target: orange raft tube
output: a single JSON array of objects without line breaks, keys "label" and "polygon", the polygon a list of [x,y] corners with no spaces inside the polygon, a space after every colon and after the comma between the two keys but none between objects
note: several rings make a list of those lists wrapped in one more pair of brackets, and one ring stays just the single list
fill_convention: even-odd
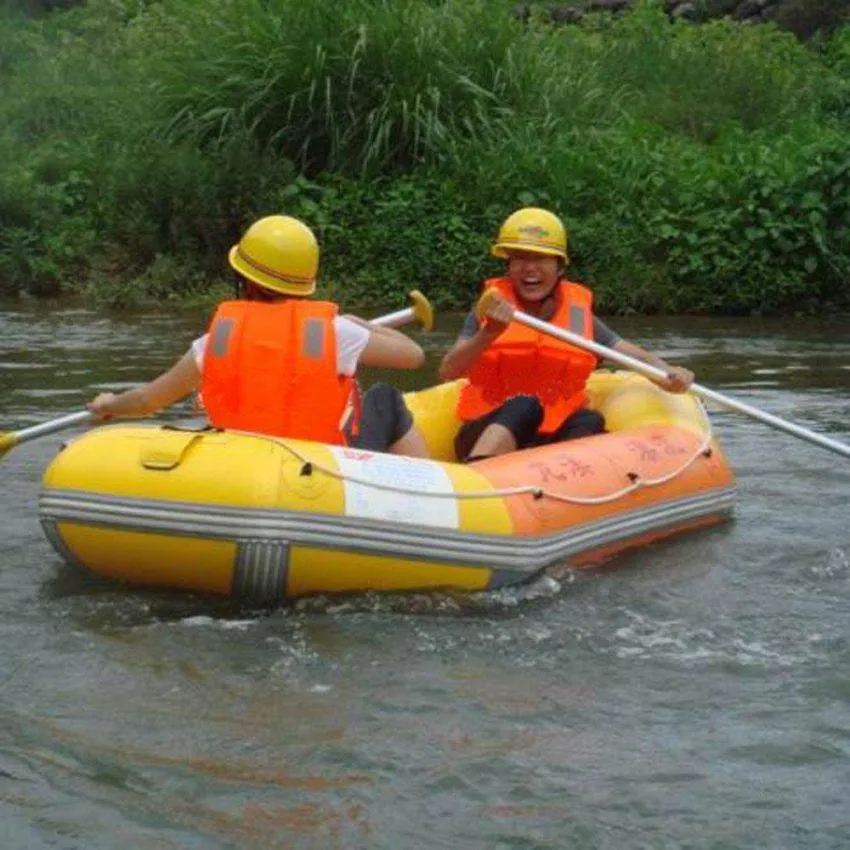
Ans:
[{"label": "orange raft tube", "polygon": [[447,588],[481,590],[521,583],[545,571],[597,564],[623,549],[724,520],[732,514],[735,496],[733,475],[711,432],[709,421],[696,398],[667,394],[636,374],[597,371],[589,383],[591,406],[604,414],[609,433],[515,453],[465,466],[454,462],[452,443],[459,424],[454,415],[459,381],[408,394],[407,401],[435,459],[423,460],[245,433],[181,429],[175,426],[124,424],[98,428],[67,444],[46,470],[39,505],[42,527],[54,547],[68,562],[128,583],[229,595],[262,605],[305,594]]}]

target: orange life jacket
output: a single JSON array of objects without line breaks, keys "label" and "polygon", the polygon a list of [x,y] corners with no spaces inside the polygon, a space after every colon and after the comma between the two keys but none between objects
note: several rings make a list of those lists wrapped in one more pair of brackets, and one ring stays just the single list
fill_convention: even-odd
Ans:
[{"label": "orange life jacket", "polygon": [[288,299],[280,302],[224,301],[218,308],[211,323],[203,360],[201,392],[210,421],[214,426],[254,432],[272,436],[314,440],[332,444],[346,444],[348,434],[357,433],[360,403],[354,378],[337,375],[336,335],[333,322],[338,306],[328,302]]},{"label": "orange life jacket", "polygon": [[[469,383],[461,391],[457,411],[459,418],[466,421],[485,415],[513,396],[524,394],[536,396],[543,406],[545,413],[540,433],[552,433],[570,416],[587,403],[586,382],[596,365],[596,357],[591,353],[539,332],[514,321],[481,355],[468,373]],[[552,324],[593,339],[592,292],[580,284],[561,280],[554,291],[557,306],[555,315],[549,320]],[[495,288],[513,307],[519,307],[511,281],[505,277],[486,281],[483,289]]]}]

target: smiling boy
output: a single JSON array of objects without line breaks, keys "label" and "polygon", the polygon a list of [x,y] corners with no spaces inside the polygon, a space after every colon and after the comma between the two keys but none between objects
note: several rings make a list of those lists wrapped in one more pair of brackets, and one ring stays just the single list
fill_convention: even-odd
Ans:
[{"label": "smiling boy", "polygon": [[581,284],[567,280],[563,275],[567,262],[567,236],[561,220],[548,210],[530,207],[515,211],[502,225],[490,253],[506,261],[506,276],[485,281],[484,290],[496,290],[498,296],[488,300],[482,322],[471,311],[453,348],[445,355],[439,371],[444,381],[466,376],[469,382],[461,391],[457,412],[463,423],[454,442],[458,460],[473,461],[520,449],[604,432],[604,417],[587,407],[586,382],[598,363],[593,354],[510,320],[514,308],[658,367],[668,374],[658,385],[671,392],[685,392],[695,377],[688,369],[673,366],[639,346],[622,339],[592,314],[592,292]]}]

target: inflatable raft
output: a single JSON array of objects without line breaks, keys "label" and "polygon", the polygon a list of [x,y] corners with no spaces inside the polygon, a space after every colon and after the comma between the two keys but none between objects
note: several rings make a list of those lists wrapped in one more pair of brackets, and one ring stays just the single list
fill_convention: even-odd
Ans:
[{"label": "inflatable raft", "polygon": [[664,393],[639,375],[598,371],[590,381],[591,405],[605,415],[608,433],[463,465],[454,462],[452,443],[459,424],[453,413],[460,382],[452,382],[406,396],[435,460],[424,460],[251,434],[157,424],[120,424],[96,428],[64,446],[45,472],[39,505],[41,523],[48,539],[65,560],[100,575],[132,583],[227,595],[264,605],[307,594],[371,590],[390,591],[437,588],[483,590],[524,582],[544,571],[597,564],[623,549],[724,520],[732,512],[735,495],[733,475],[713,436],[701,404],[692,397]]}]

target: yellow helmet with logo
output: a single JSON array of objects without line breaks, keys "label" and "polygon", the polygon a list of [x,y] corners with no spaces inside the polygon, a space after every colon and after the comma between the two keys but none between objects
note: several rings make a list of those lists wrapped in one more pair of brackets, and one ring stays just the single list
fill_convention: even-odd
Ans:
[{"label": "yellow helmet with logo", "polygon": [[236,272],[263,288],[288,295],[309,295],[315,291],[319,259],[319,247],[313,231],[297,218],[280,215],[274,215],[260,219],[250,226],[237,245],[231,248],[228,259],[231,266]]},{"label": "yellow helmet with logo", "polygon": [[560,257],[567,261],[567,235],[562,222],[556,215],[544,209],[533,207],[527,207],[514,212],[504,221],[500,229],[496,243],[491,248],[492,255],[507,260],[509,250],[525,251]]}]

